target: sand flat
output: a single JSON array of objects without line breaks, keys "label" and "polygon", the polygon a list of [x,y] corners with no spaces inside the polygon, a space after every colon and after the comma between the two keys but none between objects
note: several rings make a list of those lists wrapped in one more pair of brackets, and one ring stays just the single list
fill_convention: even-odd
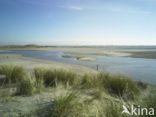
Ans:
[{"label": "sand flat", "polygon": [[9,52],[9,50],[0,50],[0,52]]},{"label": "sand flat", "polygon": [[143,51],[141,52],[130,52],[132,53],[130,57],[137,58],[141,58],[152,59],[156,59],[156,51]]},{"label": "sand flat", "polygon": [[28,70],[33,71],[31,70],[35,67],[48,67],[56,69],[65,69],[70,71],[74,71],[74,72],[82,74],[85,73],[96,73],[96,70],[83,66],[70,64],[59,62],[54,61],[50,60],[35,59],[33,58],[25,57],[21,55],[13,54],[0,54],[0,64],[11,64],[20,65],[26,67]]},{"label": "sand flat", "polygon": [[78,52],[65,52],[66,54],[70,54],[83,55],[92,55],[105,56],[112,56],[123,57],[127,57],[131,55],[130,53],[114,52],[82,52],[84,53]]},{"label": "sand flat", "polygon": [[[49,51],[64,52],[68,54],[85,55],[94,55],[105,56],[122,57],[128,57],[137,58],[141,58],[156,59],[155,52],[156,54],[156,51],[152,51],[149,49],[148,51],[144,51],[138,52],[133,51],[136,48],[130,48],[126,47],[128,48],[111,47],[96,47],[92,46],[88,47],[82,46],[83,47],[75,46],[76,47],[70,46],[72,47],[68,46],[54,46],[49,47],[12,47],[8,48],[10,47],[4,47],[0,49],[4,49],[0,51],[4,52],[5,50],[5,52],[11,50],[25,50],[42,51]],[[131,51],[123,51],[125,52],[121,51],[120,53],[120,50],[123,50],[126,49],[133,50]],[[118,50],[119,48],[119,51],[114,51],[117,50]]]},{"label": "sand flat", "polygon": [[77,60],[84,61],[95,61],[96,59],[96,58],[84,56],[77,56],[73,55],[75,56],[71,55],[64,55],[61,57],[68,58],[76,58]]}]

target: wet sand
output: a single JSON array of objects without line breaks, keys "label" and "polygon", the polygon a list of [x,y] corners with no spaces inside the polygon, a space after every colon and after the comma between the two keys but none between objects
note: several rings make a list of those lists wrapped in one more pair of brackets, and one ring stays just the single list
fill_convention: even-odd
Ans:
[{"label": "wet sand", "polygon": [[131,54],[130,53],[126,53],[114,52],[89,52],[91,53],[87,52],[82,52],[84,53],[78,52],[65,52],[66,54],[70,54],[83,55],[92,55],[105,56],[111,56],[124,57],[131,56]]},{"label": "wet sand", "polygon": [[[131,47],[131,48],[126,47],[128,48],[112,47],[98,47],[98,46],[96,47],[92,46],[88,47],[82,46],[83,47],[75,46],[76,47],[70,46],[56,46],[48,47],[44,47],[40,46],[42,47],[24,47],[18,48],[20,47],[12,48],[1,48],[4,50],[0,50],[0,52],[3,52],[9,50],[26,50],[43,51],[60,51],[68,54],[85,55],[92,55],[107,56],[124,57],[141,58],[156,59],[156,51],[152,51],[149,49],[147,49],[147,51],[132,52],[134,51],[132,50],[136,48],[134,47],[135,48]],[[131,51],[123,51],[125,52],[121,51],[121,53],[120,50],[125,50],[127,49]],[[139,50],[145,49],[143,48]],[[119,51],[115,51],[118,50],[119,50]]]},{"label": "wet sand", "polygon": [[96,59],[96,58],[84,56],[76,56],[68,55],[64,55],[61,57],[68,58],[76,58],[77,60],[84,61],[95,61]]},{"label": "wet sand", "polygon": [[156,59],[156,51],[144,51],[142,52],[131,52],[131,55],[128,57],[141,58],[145,58],[152,59]]}]

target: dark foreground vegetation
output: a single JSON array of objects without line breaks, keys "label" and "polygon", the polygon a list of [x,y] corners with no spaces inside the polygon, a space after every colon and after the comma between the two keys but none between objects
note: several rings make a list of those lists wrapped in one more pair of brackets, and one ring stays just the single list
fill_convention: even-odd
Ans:
[{"label": "dark foreground vegetation", "polygon": [[[53,93],[61,92],[59,95],[55,95],[48,103],[43,106],[36,109],[35,115],[31,113],[24,114],[20,114],[19,116],[30,117],[129,117],[125,114],[121,114],[122,110],[122,105],[137,104],[144,107],[156,108],[156,96],[154,88],[143,82],[138,82],[134,81],[127,77],[123,75],[113,75],[108,73],[104,73],[90,74],[79,75],[75,73],[61,69],[39,68],[35,68],[33,72],[29,72],[21,66],[11,65],[0,65],[0,87],[1,85],[0,92],[0,102],[6,98],[3,90],[8,87],[12,87],[16,90],[6,96],[14,97],[27,96],[32,96],[44,92],[49,91],[46,89],[55,89]],[[63,87],[63,92],[56,90],[60,85]]]}]

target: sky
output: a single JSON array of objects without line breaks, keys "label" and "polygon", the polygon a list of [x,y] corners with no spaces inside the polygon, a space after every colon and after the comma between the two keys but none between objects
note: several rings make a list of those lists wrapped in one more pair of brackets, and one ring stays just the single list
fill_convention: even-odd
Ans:
[{"label": "sky", "polygon": [[156,0],[0,0],[0,45],[22,45],[27,44],[50,45],[156,45]]}]

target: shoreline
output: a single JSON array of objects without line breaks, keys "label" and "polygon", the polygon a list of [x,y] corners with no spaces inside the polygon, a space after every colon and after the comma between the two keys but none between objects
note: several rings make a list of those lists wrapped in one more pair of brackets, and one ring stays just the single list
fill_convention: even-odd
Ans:
[{"label": "shoreline", "polygon": [[9,64],[20,65],[25,67],[29,70],[31,71],[33,68],[38,67],[46,67],[54,69],[64,69],[68,71],[71,71],[79,73],[77,74],[93,73],[97,73],[97,71],[91,68],[79,65],[71,64],[60,62],[55,61],[51,60],[46,60],[33,58],[22,56],[24,55],[12,54],[0,54],[0,64]]},{"label": "shoreline", "polygon": [[[121,77],[117,75],[107,75],[107,79],[112,79],[107,81],[105,77],[98,77],[99,72],[93,69],[79,65],[70,64],[66,63],[58,62],[51,60],[46,60],[27,57],[19,54],[0,54],[0,64],[10,64],[19,65],[29,70],[29,72],[33,78],[37,79],[34,73],[34,67],[45,67],[40,70],[45,68],[49,69],[64,69],[70,72],[72,71],[78,75],[78,77],[74,77],[71,73],[70,82],[74,78],[73,84],[66,83],[62,84],[62,81],[69,81],[67,76],[66,80],[62,77],[67,75],[61,75],[60,74],[61,78],[56,80],[58,82],[56,86],[50,87],[44,87],[47,85],[43,84],[38,87],[35,85],[29,85],[33,87],[29,92],[33,91],[32,95],[23,95],[22,92],[18,95],[14,95],[18,90],[13,89],[20,89],[20,87],[24,85],[14,85],[13,83],[8,87],[4,87],[0,90],[3,92],[0,96],[2,97],[0,101],[1,103],[0,110],[0,115],[8,117],[11,116],[15,116],[20,114],[27,116],[31,115],[34,117],[38,117],[39,110],[44,114],[49,112],[49,105],[53,105],[55,104],[53,100],[63,99],[71,99],[67,97],[71,94],[81,94],[74,98],[78,102],[82,101],[82,105],[85,102],[89,102],[85,108],[87,113],[92,113],[92,111],[88,112],[88,109],[92,110],[92,108],[105,109],[97,112],[102,112],[101,116],[106,109],[105,108],[109,102],[112,106],[112,102],[122,107],[123,102],[128,105],[130,101],[133,103],[143,104],[137,100],[143,100],[145,95],[148,96],[154,92],[156,86],[150,84],[146,82],[132,80],[132,79],[128,80],[130,78],[122,76],[123,78],[128,78],[125,83],[129,83],[131,85],[123,85],[125,82]],[[117,96],[120,94],[110,92],[109,90],[116,92],[120,91],[121,92],[125,89],[130,92],[132,91],[135,93],[135,97],[126,92],[124,93],[122,98]],[[60,104],[67,104],[67,100]],[[5,97],[4,93],[8,95],[8,97]],[[112,87],[103,87],[106,86],[114,86]],[[24,86],[24,90],[28,89]],[[111,110],[113,106],[108,108]],[[104,79],[99,81],[99,78]],[[113,109],[118,111],[118,108]],[[69,111],[72,110],[70,106]],[[131,86],[127,89],[127,86]],[[45,111],[41,110],[45,108]],[[50,113],[54,111],[50,110]],[[10,86],[15,86],[14,88]],[[36,81],[37,84],[37,80],[33,80]],[[93,99],[93,101],[89,101]],[[86,80],[82,79],[85,78]],[[134,97],[134,100],[130,100],[133,99]],[[126,101],[122,100],[125,99]],[[40,88],[40,90],[37,89]],[[123,96],[126,95],[126,97]],[[49,72],[52,73],[54,72]],[[28,78],[30,77],[25,77]],[[156,103],[151,103],[154,104]],[[117,107],[119,106],[114,106]]]},{"label": "shoreline", "polygon": [[69,55],[64,55],[61,57],[66,58],[74,58],[80,61],[96,61],[98,59],[91,57],[83,56]]},{"label": "shoreline", "polygon": [[[0,48],[0,52],[6,52],[10,50],[22,50],[39,51],[54,51],[59,52],[59,51],[69,54],[86,55],[92,55],[103,56],[120,57],[124,57],[139,58],[152,59],[156,59],[156,51],[139,51],[137,52],[133,51],[135,52],[131,51],[133,52],[125,51],[126,52],[118,51],[119,52],[113,51],[117,49],[113,48],[108,48],[100,47],[102,48],[98,47],[39,47],[41,48],[37,47],[36,48],[34,47],[29,47],[31,48],[25,47],[21,48],[17,47],[19,48],[2,48],[2,51]],[[133,50],[133,48],[130,49]]]},{"label": "shoreline", "polygon": [[91,53],[83,52],[85,53],[77,52],[65,52],[65,54],[69,54],[80,55],[93,55],[102,56],[106,56],[119,57],[127,57],[132,55],[129,53],[115,52],[89,52]]}]

